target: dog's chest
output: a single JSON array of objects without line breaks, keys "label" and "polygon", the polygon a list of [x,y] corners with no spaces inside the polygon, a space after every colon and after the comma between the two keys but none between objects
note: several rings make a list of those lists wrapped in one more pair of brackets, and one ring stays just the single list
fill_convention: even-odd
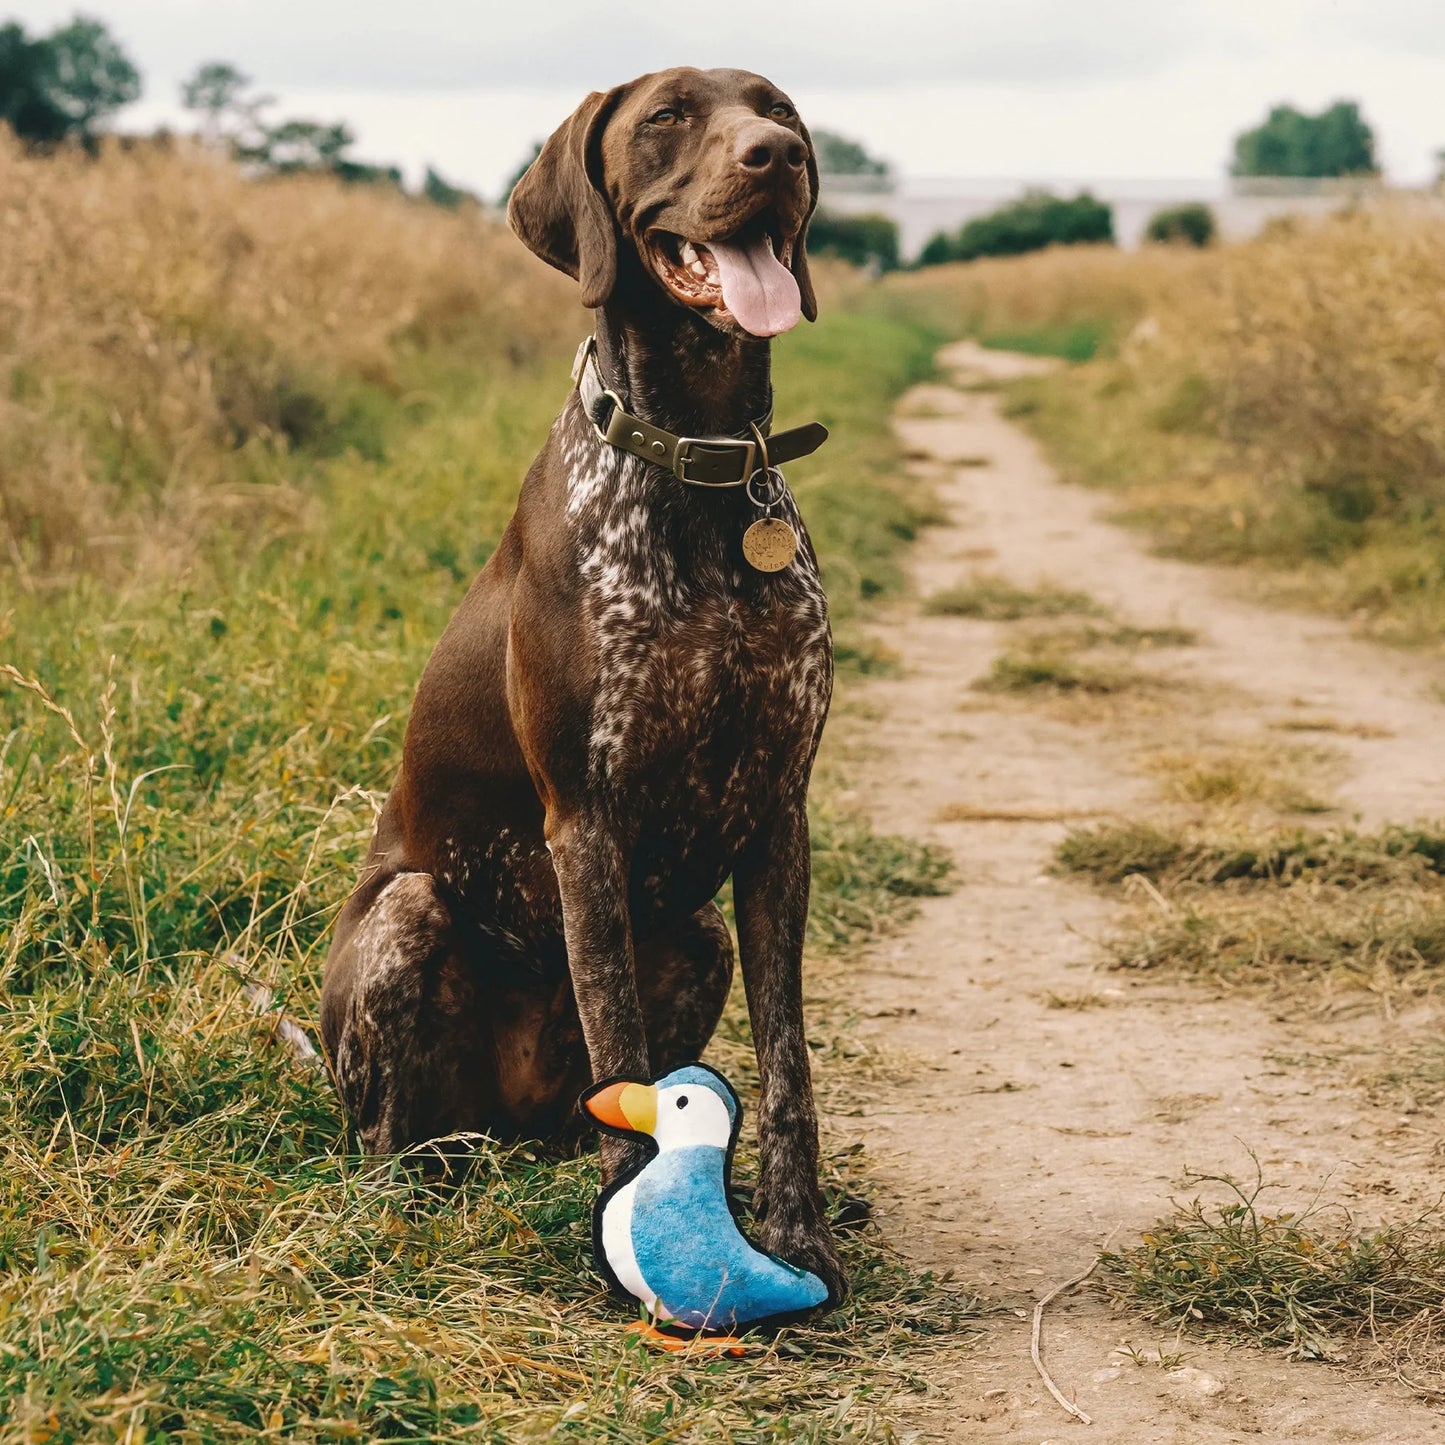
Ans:
[{"label": "dog's chest", "polygon": [[[595,673],[588,740],[589,770],[600,783],[639,789],[660,809],[684,801],[688,813],[751,807],[796,765],[806,765],[828,705],[833,667],[826,604],[810,548],[804,546],[788,569],[770,576],[751,573],[737,551],[706,537],[693,546],[660,518],[641,465],[614,452],[589,457],[592,468],[573,475],[568,511],[577,541],[584,616]],[[801,531],[801,523],[789,499],[783,515]]]}]

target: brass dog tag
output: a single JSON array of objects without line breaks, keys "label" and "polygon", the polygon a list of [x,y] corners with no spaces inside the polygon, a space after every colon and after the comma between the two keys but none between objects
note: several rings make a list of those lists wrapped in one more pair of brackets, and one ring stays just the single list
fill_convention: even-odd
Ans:
[{"label": "brass dog tag", "polygon": [[792,562],[798,550],[798,538],[790,524],[780,518],[764,517],[752,523],[742,537],[742,549],[747,562],[757,570],[769,573],[781,570]]}]

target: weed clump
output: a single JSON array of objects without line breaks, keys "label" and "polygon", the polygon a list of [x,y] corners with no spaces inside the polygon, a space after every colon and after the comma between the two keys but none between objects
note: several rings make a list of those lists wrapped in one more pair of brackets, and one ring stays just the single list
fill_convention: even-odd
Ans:
[{"label": "weed clump", "polygon": [[1138,629],[1087,628],[1038,631],[1023,637],[995,657],[989,672],[973,684],[976,690],[994,693],[1051,694],[1056,696],[1107,697],[1163,690],[1169,685],[1166,680],[1135,667],[1129,657],[1138,645]]},{"label": "weed clump", "polygon": [[1072,831],[1058,847],[1055,866],[1107,885],[1127,885],[1134,876],[1147,881],[1148,900],[1109,945],[1117,965],[1129,968],[1169,968],[1234,982],[1252,979],[1283,985],[1305,981],[1380,991],[1433,991],[1445,964],[1445,838],[1435,826],[1391,827],[1372,834],[1294,830],[1216,834],[1164,830],[1141,824],[1107,824]]},{"label": "weed clump", "polygon": [[1106,696],[1122,693],[1145,684],[1146,680],[1131,669],[1084,661],[1065,652],[1044,647],[1027,647],[1007,650],[995,659],[988,674],[974,684],[978,691],[998,693],[1022,693],[1041,692]]},{"label": "weed clump", "polygon": [[1237,809],[1260,805],[1281,813],[1320,813],[1329,811],[1332,805],[1312,790],[1311,784],[1334,763],[1334,755],[1324,749],[1298,746],[1233,746],[1187,751],[1162,751],[1148,760],[1148,767],[1160,780],[1167,795],[1176,801],[1197,804],[1214,809]]},{"label": "weed clump", "polygon": [[970,617],[991,621],[1009,621],[1033,617],[1055,617],[1067,615],[1099,615],[1103,610],[1097,602],[1086,594],[1045,583],[1029,588],[1021,588],[1000,577],[981,575],[968,582],[951,587],[934,594],[925,601],[925,609],[929,614]]},{"label": "weed clump", "polygon": [[1086,874],[1101,883],[1115,884],[1132,874],[1143,874],[1161,886],[1214,886],[1230,883],[1278,888],[1310,883],[1343,890],[1403,884],[1418,885],[1445,877],[1445,830],[1432,825],[1386,827],[1372,834],[1351,831],[1313,832],[1299,828],[1240,834],[1237,838],[1163,829],[1144,823],[1107,823],[1071,831],[1058,847],[1055,860],[1064,871]]},{"label": "weed clump", "polygon": [[1370,1233],[1358,1232],[1347,1212],[1313,1204],[1301,1211],[1267,1211],[1261,1207],[1262,1179],[1245,1184],[1227,1176],[1198,1176],[1190,1182],[1224,1191],[1226,1203],[1208,1204],[1198,1197],[1146,1231],[1137,1246],[1104,1255],[1106,1285],[1120,1302],[1142,1308],[1149,1318],[1281,1350],[1302,1359],[1374,1358],[1413,1363],[1419,1385],[1433,1394],[1445,1383],[1445,1242],[1432,1219]]}]

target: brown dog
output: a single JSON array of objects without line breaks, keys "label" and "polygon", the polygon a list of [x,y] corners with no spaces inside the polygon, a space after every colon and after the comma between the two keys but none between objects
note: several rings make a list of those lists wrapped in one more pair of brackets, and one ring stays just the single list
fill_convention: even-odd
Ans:
[{"label": "brown dog", "polygon": [[[769,337],[816,313],[803,242],[819,188],[809,135],[784,93],[750,72],[676,69],[591,95],[551,138],[512,196],[509,221],[532,251],[578,280],[584,305],[596,309],[596,351],[527,476],[513,520],[434,651],[415,696],[400,773],[376,831],[362,881],[340,916],[324,982],[323,1034],[346,1105],[369,1152],[388,1152],[457,1130],[532,1137],[568,1129],[582,1088],[610,1074],[645,1077],[699,1057],[717,1024],[732,977],[732,942],[713,898],[732,876],[743,974],[761,1074],[759,1207],[764,1246],[843,1287],[817,1183],[817,1131],[802,1018],[801,961],[810,872],[805,795],[832,688],[831,638],[815,558],[786,490],[772,510],[802,538],[796,559],[774,573],[754,569],[740,542],[759,512],[755,423],[771,416]],[[627,1144],[608,1141],[603,1168],[611,1175],[627,1162]]]}]

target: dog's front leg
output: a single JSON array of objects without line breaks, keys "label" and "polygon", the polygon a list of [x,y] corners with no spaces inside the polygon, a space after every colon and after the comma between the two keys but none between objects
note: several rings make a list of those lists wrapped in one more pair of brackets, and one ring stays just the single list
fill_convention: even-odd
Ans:
[{"label": "dog's front leg", "polygon": [[826,1218],[818,1181],[818,1130],[802,1010],[802,955],[810,885],[809,833],[803,796],[784,803],[772,823],[754,839],[733,877],[742,971],[762,1083],[758,1125],[761,1175],[757,1202],[763,1217],[761,1236],[764,1246],[785,1259],[813,1270],[829,1285],[836,1301],[845,1293],[843,1271]]},{"label": "dog's front leg", "polygon": [[[549,818],[547,836],[559,888],[569,971],[594,1082],[617,1075],[640,1079],[650,1077],[646,1040],[636,978],[628,901],[628,870],[626,852],[612,830],[584,813],[557,824]],[[610,1179],[634,1161],[639,1152],[636,1146],[609,1136],[602,1143],[603,1180]]]}]

